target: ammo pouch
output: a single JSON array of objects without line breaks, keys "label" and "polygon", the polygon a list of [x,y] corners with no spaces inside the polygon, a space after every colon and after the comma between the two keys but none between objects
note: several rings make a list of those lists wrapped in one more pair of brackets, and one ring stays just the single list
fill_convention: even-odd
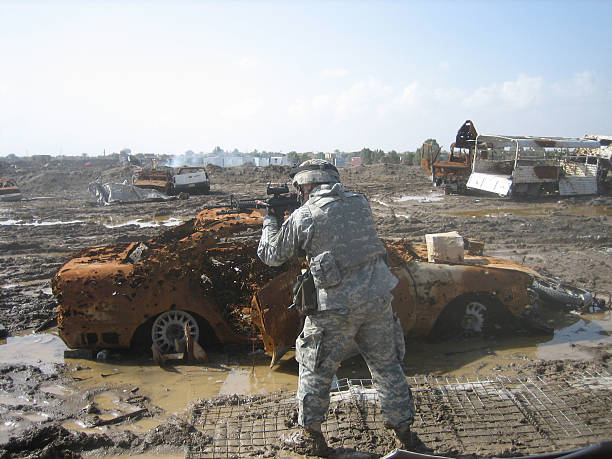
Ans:
[{"label": "ammo pouch", "polygon": [[312,275],[310,269],[307,269],[304,273],[297,276],[297,281],[293,289],[293,304],[288,308],[290,309],[296,308],[300,314],[306,316],[318,310],[317,297],[313,276]]},{"label": "ammo pouch", "polygon": [[316,288],[328,288],[338,285],[342,279],[342,275],[340,271],[335,256],[329,251],[325,251],[310,260],[309,264],[310,270],[314,279],[314,284]]}]

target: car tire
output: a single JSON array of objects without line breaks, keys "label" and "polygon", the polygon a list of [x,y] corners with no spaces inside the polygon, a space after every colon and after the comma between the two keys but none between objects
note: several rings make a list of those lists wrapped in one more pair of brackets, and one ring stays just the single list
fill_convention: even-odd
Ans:
[{"label": "car tire", "polygon": [[155,319],[151,327],[151,334],[152,344],[156,346],[162,353],[169,353],[178,352],[175,345],[175,340],[178,340],[180,344],[185,343],[185,338],[184,329],[187,324],[190,334],[196,342],[199,340],[200,330],[199,324],[195,317],[186,311],[178,310],[170,310],[162,313]]},{"label": "car tire", "polygon": [[549,280],[541,279],[534,280],[532,288],[538,293],[541,299],[563,304],[568,304],[574,306],[579,306],[586,307],[592,304],[593,300],[592,295],[585,290]]},{"label": "car tire", "polygon": [[515,317],[491,295],[482,293],[460,297],[449,303],[439,316],[429,336],[435,339],[456,339],[457,337],[468,338],[496,333],[515,331]]}]

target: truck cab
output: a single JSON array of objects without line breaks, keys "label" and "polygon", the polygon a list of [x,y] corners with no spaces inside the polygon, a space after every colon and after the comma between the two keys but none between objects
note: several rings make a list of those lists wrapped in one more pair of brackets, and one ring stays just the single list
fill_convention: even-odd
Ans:
[{"label": "truck cab", "polygon": [[191,194],[206,193],[210,192],[210,179],[204,166],[181,166],[177,171],[173,178],[174,191],[177,193],[186,192]]}]

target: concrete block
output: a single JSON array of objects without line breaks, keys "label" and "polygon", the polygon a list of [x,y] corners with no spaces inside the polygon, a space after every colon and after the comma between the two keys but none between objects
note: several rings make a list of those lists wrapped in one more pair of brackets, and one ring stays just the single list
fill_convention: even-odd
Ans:
[{"label": "concrete block", "polygon": [[428,262],[463,262],[464,258],[464,242],[462,237],[456,232],[449,232],[447,233],[426,234],[426,239],[428,254]]}]

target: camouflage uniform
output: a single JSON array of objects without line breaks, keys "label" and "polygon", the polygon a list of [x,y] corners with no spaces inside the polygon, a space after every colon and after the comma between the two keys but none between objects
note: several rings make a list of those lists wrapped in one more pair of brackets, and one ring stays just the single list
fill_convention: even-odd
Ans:
[{"label": "camouflage uniform", "polygon": [[323,422],[329,405],[329,391],[333,377],[341,361],[346,357],[354,340],[367,363],[380,398],[384,418],[392,426],[412,424],[414,409],[411,391],[400,365],[405,349],[401,327],[391,308],[391,291],[397,284],[397,280],[391,273],[384,260],[385,248],[378,238],[369,204],[363,195],[345,191],[341,183],[317,185],[312,191],[308,201],[291,215],[279,229],[276,218],[268,215],[264,219],[262,235],[257,254],[267,265],[278,266],[303,250],[307,255],[317,289],[318,311],[306,317],[303,330],[296,342],[296,359],[300,363],[298,392],[299,406],[299,424],[303,426]]}]

